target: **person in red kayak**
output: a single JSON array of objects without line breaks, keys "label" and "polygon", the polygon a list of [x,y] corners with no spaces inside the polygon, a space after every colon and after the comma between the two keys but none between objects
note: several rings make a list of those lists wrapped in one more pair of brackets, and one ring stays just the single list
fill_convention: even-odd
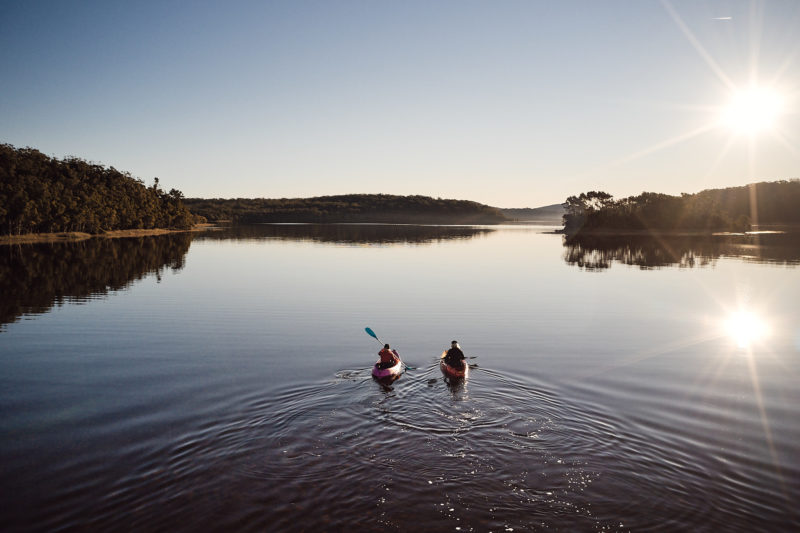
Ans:
[{"label": "person in red kayak", "polygon": [[399,362],[399,357],[396,351],[391,349],[389,344],[385,344],[384,347],[378,354],[380,357],[380,362],[375,365],[379,368],[384,369],[392,367]]},{"label": "person in red kayak", "polygon": [[464,368],[464,364],[465,357],[463,352],[460,348],[457,341],[453,340],[451,343],[451,348],[447,352],[444,358],[445,363],[449,366],[454,368],[460,370]]}]

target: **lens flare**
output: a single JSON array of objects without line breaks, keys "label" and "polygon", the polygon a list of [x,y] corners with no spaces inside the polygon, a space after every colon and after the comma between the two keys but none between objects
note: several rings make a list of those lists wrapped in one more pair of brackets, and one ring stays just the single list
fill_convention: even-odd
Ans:
[{"label": "lens flare", "polygon": [[751,87],[747,89],[736,91],[723,111],[722,116],[722,122],[737,133],[752,135],[772,128],[783,110],[783,100],[780,94],[774,89],[762,87]]}]

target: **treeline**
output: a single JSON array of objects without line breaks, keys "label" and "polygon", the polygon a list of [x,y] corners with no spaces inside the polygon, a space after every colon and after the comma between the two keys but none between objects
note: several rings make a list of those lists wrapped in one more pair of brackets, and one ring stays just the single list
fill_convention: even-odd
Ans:
[{"label": "treeline", "polygon": [[677,196],[648,192],[618,200],[599,190],[568,197],[563,221],[566,233],[573,234],[584,231],[603,230],[628,231],[681,231],[700,232],[731,231],[740,232],[750,230],[753,225],[800,225],[800,180],[753,183],[745,186],[711,190]]},{"label": "treeline", "polygon": [[165,228],[188,229],[197,221],[183,203],[183,194],[175,188],[166,193],[161,189],[157,178],[152,186],[148,187],[143,182],[127,173],[72,157],[60,160],[49,157],[32,148],[16,148],[8,144],[0,144],[0,234],[72,232],[100,233],[113,230]]},{"label": "treeline", "polygon": [[286,222],[350,222],[407,223],[488,224],[503,222],[507,220],[499,209],[471,201],[438,199],[424,196],[402,196],[382,194],[352,194],[346,195],[286,199],[205,199],[189,198],[184,200],[186,206],[194,213],[212,221],[226,220],[241,223]]}]

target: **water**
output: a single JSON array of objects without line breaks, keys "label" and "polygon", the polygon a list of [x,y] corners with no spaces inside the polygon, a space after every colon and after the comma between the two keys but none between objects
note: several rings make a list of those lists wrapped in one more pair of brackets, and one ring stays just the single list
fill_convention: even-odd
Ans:
[{"label": "water", "polygon": [[[800,247],[792,237],[773,235],[705,239],[598,239],[569,243],[537,226],[471,227],[263,225],[203,234],[0,248],[0,474],[2,478],[0,525],[4,531],[137,530],[592,531],[791,531],[800,528],[800,316]],[[411,368],[393,383],[378,383],[369,374],[380,345],[363,332],[366,325],[397,349]],[[456,338],[474,367],[466,381],[445,381],[436,358]],[[729,332],[725,320],[738,311],[751,317]],[[750,339],[748,321],[762,321]]]}]

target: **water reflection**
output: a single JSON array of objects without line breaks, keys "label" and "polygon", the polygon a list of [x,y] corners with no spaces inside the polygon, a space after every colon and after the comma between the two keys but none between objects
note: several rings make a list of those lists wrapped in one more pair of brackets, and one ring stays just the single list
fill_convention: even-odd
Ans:
[{"label": "water reflection", "polygon": [[[188,531],[459,531],[800,531],[800,359],[795,342],[800,316],[797,269],[732,261],[688,279],[665,269],[642,276],[631,268],[594,280],[563,263],[560,237],[514,228],[498,228],[490,237],[423,246],[347,246],[260,240],[244,243],[207,240],[192,249],[185,271],[157,286],[145,280],[93,312],[56,320],[33,320],[0,335],[0,467],[6,487],[2,523],[8,531],[103,530]],[[77,257],[80,246],[54,250],[42,277],[110,277],[154,242],[83,243],[94,258]],[[361,329],[367,322],[392,339],[415,367],[386,389],[370,378],[374,352]],[[734,309],[749,311],[772,330],[764,349],[736,350],[716,326]],[[452,335],[462,340],[481,366],[452,388],[443,382],[438,354]],[[89,292],[183,263],[188,242],[174,241],[175,249]],[[10,284],[36,285],[32,276],[2,272],[1,302]],[[27,253],[16,259],[19,269],[34,264]],[[80,294],[77,289],[52,289],[49,294]],[[40,256],[49,250],[25,246]]]},{"label": "water reflection", "polygon": [[349,245],[356,244],[427,244],[455,239],[468,239],[490,233],[495,229],[475,226],[439,226],[376,224],[257,224],[224,226],[220,230],[201,234],[197,238],[211,240],[229,240],[250,241],[268,239],[278,240],[319,242]]},{"label": "water reflection", "polygon": [[2,246],[0,252],[0,332],[5,324],[17,321],[22,315],[46,313],[55,305],[84,300],[122,289],[152,272],[159,277],[165,268],[177,271],[183,268],[192,237],[188,234],[172,234],[155,237],[112,239],[96,238],[78,242],[63,242],[39,244]]},{"label": "water reflection", "polygon": [[466,379],[462,377],[457,377],[445,376],[442,378],[451,395],[451,399],[454,401],[460,401],[468,399],[466,382],[467,383]]},{"label": "water reflection", "polygon": [[674,266],[685,268],[714,266],[717,260],[724,257],[733,257],[752,262],[791,265],[800,265],[800,234],[792,233],[697,236],[610,236],[588,235],[564,238],[564,259],[568,264],[589,270],[609,269],[614,262],[646,269]]},{"label": "water reflection", "polygon": [[755,343],[763,341],[769,336],[770,330],[766,321],[751,311],[745,310],[739,310],[729,315],[725,321],[723,326],[725,334],[733,340],[739,348],[744,349],[750,348]]}]

